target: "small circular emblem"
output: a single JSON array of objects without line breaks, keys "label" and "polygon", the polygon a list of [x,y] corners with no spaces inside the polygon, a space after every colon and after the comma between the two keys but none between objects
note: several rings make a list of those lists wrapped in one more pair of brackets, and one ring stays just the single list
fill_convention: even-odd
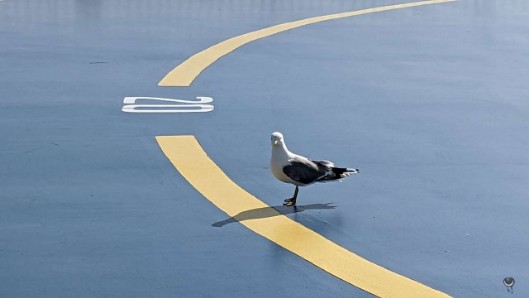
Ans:
[{"label": "small circular emblem", "polygon": [[504,277],[503,284],[507,287],[507,291],[511,293],[513,293],[513,287],[515,283],[515,282],[514,278],[510,277],[506,277],[505,279]]}]

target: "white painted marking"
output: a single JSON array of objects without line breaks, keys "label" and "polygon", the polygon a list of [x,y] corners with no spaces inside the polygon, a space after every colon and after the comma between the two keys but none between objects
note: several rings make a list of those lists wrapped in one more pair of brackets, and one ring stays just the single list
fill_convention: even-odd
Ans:
[{"label": "white painted marking", "polygon": [[[213,102],[213,99],[209,97],[196,97],[198,100],[188,100],[164,98],[148,97],[125,97],[123,101],[124,106],[122,108],[122,112],[135,113],[190,113],[209,112],[213,110],[214,106],[208,103]],[[135,104],[139,100],[156,101],[166,103],[180,103],[178,104]]]}]

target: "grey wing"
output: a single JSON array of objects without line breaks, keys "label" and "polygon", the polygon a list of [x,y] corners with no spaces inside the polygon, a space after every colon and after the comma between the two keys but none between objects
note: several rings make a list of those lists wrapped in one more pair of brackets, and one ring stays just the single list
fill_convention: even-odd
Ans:
[{"label": "grey wing", "polygon": [[322,167],[325,168],[331,168],[335,166],[336,165],[332,162],[327,160],[318,161],[310,160],[314,163],[320,168]]},{"label": "grey wing", "polygon": [[314,182],[321,178],[321,177],[325,175],[325,171],[321,171],[319,167],[316,164],[309,160],[295,159],[290,161],[290,165],[284,167],[283,172],[289,177],[295,181],[305,184],[309,184]]}]

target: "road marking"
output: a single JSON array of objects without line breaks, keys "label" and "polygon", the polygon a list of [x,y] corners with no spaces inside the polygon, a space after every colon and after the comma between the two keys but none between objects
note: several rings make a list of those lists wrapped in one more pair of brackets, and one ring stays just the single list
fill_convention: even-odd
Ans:
[{"label": "road marking", "polygon": [[456,0],[431,0],[378,7],[348,12],[309,18],[277,25],[240,35],[221,42],[198,53],[189,58],[172,70],[159,82],[158,86],[167,86],[171,87],[186,86],[190,86],[197,76],[206,68],[222,57],[242,46],[253,41],[260,39],[289,30],[316,23],[366,14],[386,11],[414,7],[425,5],[452,2]]},{"label": "road marking", "polygon": [[[214,100],[209,97],[196,97],[198,101],[166,98],[146,97],[125,97],[123,101],[124,106],[122,108],[122,112],[135,113],[188,113],[209,112],[213,110],[214,106],[206,103],[210,103]],[[171,104],[136,104],[137,100],[143,101],[166,102],[173,103]],[[181,103],[179,104],[173,104],[175,103]]]},{"label": "road marking", "polygon": [[262,218],[248,219],[239,222],[256,233],[299,256],[318,267],[339,278],[378,297],[400,297],[404,298],[421,297],[451,297],[446,294],[375,264],[334,243],[315,232],[281,214],[243,189],[230,179],[208,156],[194,136],[157,136],[156,139],[165,155],[186,180],[208,200],[230,216],[233,217],[245,211],[263,208],[268,214]]}]

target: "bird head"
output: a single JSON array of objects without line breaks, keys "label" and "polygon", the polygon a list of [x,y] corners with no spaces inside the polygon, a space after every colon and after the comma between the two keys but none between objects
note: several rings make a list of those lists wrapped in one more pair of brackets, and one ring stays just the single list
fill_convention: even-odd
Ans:
[{"label": "bird head", "polygon": [[282,143],[283,143],[283,135],[279,132],[273,132],[271,136],[271,143],[274,148]]}]

